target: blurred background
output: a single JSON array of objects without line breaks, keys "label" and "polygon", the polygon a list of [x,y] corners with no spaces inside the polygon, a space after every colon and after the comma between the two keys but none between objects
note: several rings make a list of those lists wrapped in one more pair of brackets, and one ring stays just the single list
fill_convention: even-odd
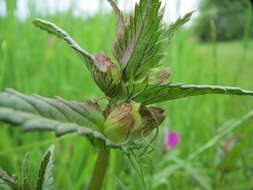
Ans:
[{"label": "blurred background", "polygon": [[[124,156],[120,151],[114,150],[111,160],[110,169],[106,178],[105,190],[185,190],[227,190],[253,190],[253,184],[253,123],[252,119],[245,120],[245,115],[253,109],[253,98],[245,97],[210,95],[201,97],[196,97],[160,104],[166,111],[167,118],[160,130],[159,138],[155,145],[155,150],[142,159],[133,161]],[[115,36],[115,20],[111,9],[105,0],[0,0],[0,90],[7,88],[14,88],[24,93],[30,94],[35,93],[50,97],[57,95],[70,100],[84,101],[103,96],[92,80],[90,75],[77,55],[63,42],[33,26],[32,19],[39,17],[55,23],[63,28],[84,48],[89,52],[96,53],[103,51],[112,57],[111,50],[113,40]],[[166,6],[166,12],[164,22],[168,25],[179,17],[192,10],[196,10],[194,17],[187,25],[180,30],[168,48],[168,54],[162,63],[173,70],[172,82],[202,84],[217,84],[231,86],[237,86],[253,90],[253,40],[253,19],[252,0],[168,0],[163,2]],[[45,150],[53,143],[57,144],[55,178],[55,189],[68,190],[86,190],[96,157],[96,151],[85,138],[78,138],[73,134],[59,139],[50,133],[33,133],[24,134],[19,130],[0,123],[0,167],[11,173],[20,173],[20,165],[26,152],[31,154],[30,158],[31,173],[35,176],[38,165]],[[175,149],[165,150],[164,139],[164,128],[180,133],[181,142]],[[119,6],[127,16],[133,11],[135,0],[118,0]]]}]

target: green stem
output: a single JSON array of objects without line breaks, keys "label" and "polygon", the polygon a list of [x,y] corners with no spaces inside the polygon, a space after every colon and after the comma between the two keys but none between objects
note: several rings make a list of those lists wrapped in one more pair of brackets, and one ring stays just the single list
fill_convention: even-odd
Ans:
[{"label": "green stem", "polygon": [[101,190],[103,183],[106,172],[108,167],[109,161],[110,149],[101,149],[98,154],[94,170],[93,169],[93,174],[89,186],[88,190]]}]

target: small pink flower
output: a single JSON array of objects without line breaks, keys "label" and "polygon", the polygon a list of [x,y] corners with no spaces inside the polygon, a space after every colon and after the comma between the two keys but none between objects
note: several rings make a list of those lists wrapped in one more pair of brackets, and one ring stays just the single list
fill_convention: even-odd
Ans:
[{"label": "small pink flower", "polygon": [[178,133],[173,131],[169,132],[166,132],[166,148],[168,149],[175,148],[180,142],[180,137]]}]

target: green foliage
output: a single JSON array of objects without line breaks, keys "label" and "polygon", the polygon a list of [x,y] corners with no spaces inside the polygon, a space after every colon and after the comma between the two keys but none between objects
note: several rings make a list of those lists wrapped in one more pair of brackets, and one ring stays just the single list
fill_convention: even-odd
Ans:
[{"label": "green foliage", "polygon": [[164,52],[163,45],[168,42],[165,41],[166,36],[163,34],[165,30],[161,28],[161,20],[163,16],[161,12],[160,13],[161,2],[152,0],[145,1],[140,1],[140,4],[136,5],[134,15],[127,23],[118,24],[118,26],[125,26],[120,29],[122,34],[118,35],[114,45],[114,55],[122,66],[123,73],[123,77],[126,81],[130,81],[136,78],[140,74],[145,71],[142,66],[151,67],[158,64],[161,57],[162,57],[161,52],[162,49]]},{"label": "green foliage", "polygon": [[51,146],[46,153],[41,163],[38,174],[38,177],[36,181],[36,184],[33,184],[28,167],[28,156],[26,156],[23,162],[22,167],[22,176],[18,177],[17,176],[13,177],[9,176],[5,171],[0,169],[0,180],[2,180],[5,184],[11,188],[11,190],[53,190],[54,187],[53,182],[54,184],[53,178],[54,158],[54,146]]},{"label": "green foliage", "polygon": [[49,33],[53,34],[62,39],[66,41],[69,45],[72,48],[79,54],[86,65],[96,83],[100,88],[107,96],[111,96],[113,92],[116,93],[114,88],[115,88],[119,91],[121,87],[121,85],[119,82],[119,72],[116,67],[106,55],[102,53],[103,54],[94,55],[87,52],[80,47],[66,32],[54,24],[47,21],[45,21],[41,19],[37,19],[33,21],[34,24],[43,30],[47,31]]},{"label": "green foliage", "polygon": [[107,146],[118,147],[117,145],[113,145],[100,131],[99,127],[103,127],[104,118],[97,104],[92,102],[85,104],[71,101],[67,101],[59,97],[52,99],[42,97],[37,95],[29,96],[24,95],[14,90],[9,89],[5,91],[7,92],[0,93],[0,120],[9,123],[13,125],[17,125],[21,126],[24,131],[34,131],[38,130],[47,131],[54,131],[58,137],[70,133],[75,132],[82,136],[88,136],[92,142],[94,138],[100,141]]},{"label": "green foliage", "polygon": [[159,66],[161,60],[164,56],[166,51],[166,45],[168,45],[174,35],[176,30],[190,19],[192,13],[188,13],[184,17],[180,18],[168,28],[161,23],[163,16],[163,10],[161,10],[161,2],[157,0],[142,1],[136,5],[134,17],[130,17],[130,21],[126,23],[122,14],[116,4],[110,0],[110,3],[115,11],[117,20],[117,37],[114,43],[113,53],[120,66],[121,74],[119,72],[116,67],[105,54],[99,54],[96,56],[88,53],[79,46],[67,33],[57,26],[47,21],[40,19],[34,20],[34,24],[43,30],[55,35],[64,40],[84,59],[91,74],[99,87],[105,94],[113,99],[124,101],[128,101],[130,96],[134,93],[139,93],[134,90],[135,86],[139,86],[139,84],[135,84],[141,79],[147,81],[149,69],[154,68]]},{"label": "green foliage", "polygon": [[150,69],[154,68],[159,67],[160,63],[162,59],[166,54],[166,46],[170,43],[173,36],[176,30],[190,19],[192,13],[187,14],[182,18],[180,18],[168,28],[162,23],[163,13],[164,15],[164,8],[161,9],[161,1],[148,0],[146,1],[140,1],[140,3],[136,5],[134,15],[126,22],[123,17],[116,5],[110,1],[115,11],[117,19],[117,37],[113,47],[113,55],[118,61],[121,67],[122,74],[122,79],[126,84],[128,92],[128,98],[135,92],[134,90],[140,81],[144,82],[149,76]]},{"label": "green foliage", "polygon": [[175,84],[170,84],[166,85],[157,86],[153,85],[150,85],[133,99],[136,101],[147,105],[148,104],[152,104],[160,102],[172,100],[182,98],[193,96],[203,95],[210,94],[221,94],[242,95],[249,95],[253,96],[253,91],[248,91],[240,89],[242,88],[232,87],[217,86],[199,85],[195,85]]},{"label": "green foliage", "polygon": [[[25,131],[38,130],[51,130],[55,131],[57,135],[62,135],[70,132],[82,130],[84,134],[96,139],[102,140],[104,145],[111,145],[110,140],[119,144],[129,141],[130,137],[135,136],[135,139],[141,138],[145,133],[148,134],[154,129],[158,127],[156,123],[152,126],[144,126],[148,125],[144,118],[145,116],[139,114],[142,109],[132,110],[131,105],[128,110],[124,110],[131,104],[125,104],[133,100],[138,103],[149,104],[191,96],[209,94],[253,95],[253,92],[232,87],[171,84],[165,79],[171,75],[166,72],[164,76],[154,75],[151,69],[159,67],[161,59],[164,55],[165,47],[171,40],[176,30],[191,18],[192,12],[179,19],[168,28],[161,23],[164,11],[159,0],[143,0],[136,4],[134,15],[126,22],[122,14],[116,4],[110,0],[109,2],[112,6],[116,14],[117,26],[117,36],[114,46],[114,56],[118,60],[119,68],[113,63],[110,58],[103,53],[95,55],[89,53],[84,50],[63,30],[54,24],[40,19],[34,20],[34,24],[40,28],[66,41],[84,60],[88,69],[96,83],[105,94],[110,98],[105,110],[101,111],[98,105],[91,102],[85,105],[77,102],[68,102],[60,98],[53,100],[37,96],[28,97],[14,91],[9,90],[5,93],[1,93],[1,116],[0,120],[16,125],[21,125]],[[133,119],[124,115],[130,115],[136,111],[139,119]],[[163,121],[161,113],[153,114],[156,120]],[[111,114],[118,116],[112,120],[116,124],[111,124]],[[108,122],[113,126],[108,135]],[[150,85],[150,79],[157,81],[154,85]],[[142,126],[140,131],[134,135],[138,127]],[[104,124],[105,120],[107,121],[106,129],[104,132]],[[122,118],[127,121],[121,122]],[[119,111],[116,107],[120,107]]]},{"label": "green foliage", "polygon": [[0,169],[0,179],[6,184],[13,190],[19,190],[18,187],[18,185],[14,177],[9,176],[4,170]]},{"label": "green foliage", "polygon": [[[36,30],[32,28],[28,21],[15,23],[14,31],[7,41],[3,39],[0,50],[3,55],[0,59],[1,79],[1,88],[11,87],[27,93],[35,92],[51,97],[55,94],[60,94],[68,99],[82,100],[101,95],[89,77],[87,72],[77,64],[78,60],[57,40],[52,44],[46,43],[47,35],[38,35]],[[236,75],[237,66],[240,62],[241,50],[241,43],[218,44],[218,60],[222,62],[216,70],[213,66],[213,58],[210,53],[210,45],[201,45],[191,41],[186,41],[190,34],[177,36],[170,49],[170,53],[165,59],[165,64],[172,67],[174,74],[174,81],[189,81],[197,83],[201,80],[205,83],[213,84],[213,74],[220,76],[218,81],[223,84],[233,84],[235,74],[244,88],[250,88],[252,84],[248,80],[252,73],[251,65],[252,58],[251,53],[242,65],[243,71]],[[68,168],[68,172],[62,172],[61,169],[57,169],[56,189],[78,189],[85,188],[94,164],[94,156],[89,143],[84,143],[83,138],[76,138],[73,134],[65,138],[56,140],[47,134],[20,135],[19,131],[14,131],[4,126],[0,128],[2,136],[0,141],[1,149],[1,164],[9,169],[13,169],[23,150],[32,149],[39,153],[42,147],[54,141],[61,143],[61,156],[59,160],[59,168]],[[174,101],[167,105],[164,103],[159,105],[169,111],[170,119],[165,122],[165,126],[173,126],[173,129],[179,130],[184,143],[175,151],[180,153],[174,156],[180,160],[193,152],[197,147],[210,138],[215,130],[214,118],[218,114],[218,123],[234,117],[238,117],[239,113],[247,111],[252,106],[250,98],[208,97],[197,97],[190,100]],[[113,156],[121,159],[115,164],[115,157],[110,170],[116,174],[108,173],[105,189],[120,189],[119,184],[112,179],[112,175],[116,176],[126,189],[143,189],[138,182],[140,177],[149,189],[174,189],[178,187],[182,189],[203,189],[195,177],[203,176],[202,184],[212,184],[216,181],[214,175],[220,173],[212,166],[213,160],[213,152],[218,142],[213,140],[212,148],[204,153],[195,161],[189,161],[188,169],[197,168],[191,173],[186,170],[172,170],[178,166],[173,161],[173,165],[167,160],[168,155],[175,155],[174,150],[168,154],[151,154],[154,161],[144,173],[137,178],[134,171],[126,164],[122,155],[113,151]],[[67,31],[71,32],[80,43],[85,45],[89,51],[96,52],[102,48],[108,53],[112,35],[111,27],[103,27],[112,23],[111,16],[100,15],[83,20],[65,14],[46,18],[64,27]],[[241,170],[234,170],[235,172],[226,179],[232,181],[235,188],[240,189],[252,186]],[[251,127],[245,127],[236,132],[243,133],[245,139],[241,142],[244,146],[244,150],[251,147],[250,135],[252,131]],[[146,84],[139,80],[134,90],[143,90]],[[158,183],[167,182],[161,188],[150,186],[154,181]],[[169,169],[154,180],[150,178],[164,169]],[[214,102],[218,105],[217,109],[213,109]],[[158,144],[157,149],[162,149],[162,144]],[[11,31],[7,30],[6,34],[10,35]],[[251,160],[247,157],[250,167]],[[10,46],[11,41],[16,46]],[[4,24],[0,29],[5,30]],[[242,161],[242,157],[238,157],[239,161]],[[247,166],[241,166],[242,170]]]},{"label": "green foliage", "polygon": [[39,173],[37,181],[36,190],[53,190],[53,161],[54,147],[51,147],[44,157],[43,161],[41,163],[40,170],[39,168]]},{"label": "green foliage", "polygon": [[29,169],[29,156],[31,155],[27,154],[26,154],[24,159],[22,163],[21,172],[22,178],[22,182],[21,182],[23,189],[28,190],[33,190],[34,186],[33,188],[33,185],[30,174]]},{"label": "green foliage", "polygon": [[252,27],[247,27],[248,23],[252,26],[253,22],[252,9],[249,0],[244,0],[240,1],[236,0],[203,0],[201,3],[200,13],[200,17],[196,20],[195,31],[199,38],[204,41],[207,41],[211,39],[211,30],[210,21],[214,21],[216,27],[217,39],[220,41],[236,40],[244,38],[244,34],[248,32],[253,33]]},{"label": "green foliage", "polygon": [[[114,55],[120,64],[122,73],[122,80],[126,81],[120,89],[118,87],[114,94],[121,89],[127,89],[128,93],[123,95],[128,96],[126,100],[134,100],[141,103],[150,104],[158,102],[190,96],[208,94],[221,94],[252,95],[252,92],[248,91],[244,91],[238,88],[217,86],[200,86],[175,84],[173,85],[161,85],[163,86],[156,85],[150,86],[145,82],[148,77],[147,71],[151,68],[159,66],[159,63],[165,52],[165,47],[172,38],[176,30],[190,19],[192,13],[188,13],[183,17],[179,19],[167,29],[162,25],[161,20],[164,14],[160,10],[162,4],[158,1],[148,0],[150,1],[142,1],[136,5],[134,17],[131,17],[129,23],[125,23],[124,17],[117,6],[113,1],[109,1],[111,4],[115,12],[117,20],[117,38],[114,44]],[[71,47],[77,47],[79,48],[73,48],[79,52],[81,48],[77,45],[71,45],[76,44],[63,30],[51,23],[38,19],[33,22],[42,29],[54,34],[68,42]],[[137,82],[140,78],[145,78],[140,81],[142,82]],[[93,73],[93,77],[98,74]],[[101,81],[96,81],[98,85]],[[85,53],[83,54],[86,56],[89,54]],[[150,101],[144,100],[148,98]],[[112,93],[112,98],[115,98]]]},{"label": "green foliage", "polygon": [[[164,183],[164,180],[158,180],[162,178],[165,179],[171,176],[177,171],[181,168],[185,171],[189,172],[193,175],[195,180],[199,182],[204,189],[210,189],[209,179],[205,179],[201,173],[193,168],[192,164],[194,164],[193,160],[199,161],[198,157],[202,154],[206,153],[211,147],[217,147],[220,143],[223,138],[231,134],[236,129],[243,126],[242,125],[253,118],[253,111],[251,111],[246,114],[240,118],[235,120],[225,122],[220,128],[224,130],[216,132],[218,133],[209,140],[201,146],[195,150],[191,152],[188,157],[183,159],[184,160],[178,159],[178,155],[172,154],[167,154],[166,158],[163,162],[158,165],[162,168],[157,169],[158,172],[153,176],[154,186],[158,186]],[[240,152],[240,144],[236,143],[234,147],[225,154],[224,154],[222,159],[218,162],[218,169],[221,169],[221,171],[226,173],[232,170],[235,171],[236,166],[236,162],[242,155],[242,149]],[[163,168],[161,167],[166,163],[173,161],[172,166]],[[213,164],[212,162],[208,164]]]}]

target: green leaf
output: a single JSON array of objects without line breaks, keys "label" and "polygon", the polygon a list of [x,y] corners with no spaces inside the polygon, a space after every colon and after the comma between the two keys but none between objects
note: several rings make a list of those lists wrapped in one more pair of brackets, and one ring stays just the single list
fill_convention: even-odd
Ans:
[{"label": "green leaf", "polygon": [[[119,8],[118,8],[116,3],[112,0],[108,0],[108,1],[111,5],[115,13],[116,17],[116,27],[117,41],[122,41],[124,39],[124,35],[126,27],[126,22],[125,24],[124,18]],[[114,55],[117,56],[117,54]]]},{"label": "green leaf", "polygon": [[116,32],[117,36],[113,46],[113,55],[118,61],[121,67],[122,80],[124,83],[120,89],[126,89],[126,94],[120,96],[123,101],[126,95],[128,101],[132,96],[137,94],[143,90],[142,86],[146,86],[140,83],[140,81],[147,82],[149,77],[150,70],[153,68],[159,67],[162,59],[166,54],[166,47],[170,42],[176,30],[190,19],[192,12],[185,15],[184,17],[180,18],[174,23],[167,28],[162,22],[164,12],[164,8],[161,8],[161,0],[141,0],[135,7],[134,16],[131,16],[128,22],[126,22],[120,10],[113,0],[108,0],[113,8],[116,16]]},{"label": "green leaf", "polygon": [[[139,74],[142,70],[137,70],[144,64],[153,64],[156,56],[160,57],[159,53],[159,49],[163,43],[158,41],[161,41],[161,36],[163,32],[160,27],[161,27],[162,14],[160,15],[161,2],[158,0],[143,0],[138,4],[136,4],[135,9],[134,16],[130,18],[129,23],[123,27],[121,23],[121,27],[120,32],[121,35],[117,37],[116,41],[114,45],[114,55],[118,61],[122,66],[124,71],[123,73],[126,80],[129,80],[129,78],[133,78]],[[122,20],[121,18],[117,20]]]},{"label": "green leaf", "polygon": [[169,40],[170,40],[174,37],[175,33],[177,30],[191,19],[192,15],[195,11],[193,11],[188,13],[182,17],[178,18],[173,24],[172,23],[168,29],[167,28],[166,34]]},{"label": "green leaf", "polygon": [[[64,30],[52,23],[51,22],[40,19],[36,19],[32,22],[41,29],[46,31],[51,34],[55,35],[61,39],[67,42],[71,48],[75,50],[81,57],[82,59],[85,63],[93,78],[98,86],[107,96],[111,96],[112,92],[112,91],[115,87],[118,88],[121,84],[120,85],[120,81],[117,77],[120,75],[114,70],[117,70],[116,66],[112,63],[109,57],[108,57],[103,53],[96,55],[89,53],[80,47]],[[113,75],[118,75],[113,78],[112,74]],[[115,81],[117,81],[116,85]]]},{"label": "green leaf", "polygon": [[91,54],[87,52],[78,45],[66,32],[59,27],[52,23],[48,21],[46,21],[42,19],[37,19],[33,20],[33,22],[36,26],[43,30],[47,31],[48,33],[53,34],[67,42],[71,48],[72,48],[81,55],[81,56],[86,62],[87,66],[89,70],[92,70],[94,66],[94,55]]},{"label": "green leaf", "polygon": [[0,93],[0,121],[1,121],[15,125],[19,125],[25,131],[54,131],[58,137],[72,132],[77,132],[81,136],[88,136],[90,140],[96,139],[102,142],[105,146],[116,147],[118,148],[119,146],[112,143],[100,132],[103,128],[104,118],[97,104],[92,102],[88,102],[87,104],[71,101],[67,101],[61,98],[57,97],[54,99],[47,98],[36,95],[28,96],[11,89],[8,89],[4,92]]},{"label": "green leaf", "polygon": [[113,53],[116,58],[122,67],[123,74],[123,78],[127,81],[131,81],[141,77],[147,75],[147,71],[151,68],[157,67],[164,56],[166,52],[165,48],[168,44],[173,36],[174,32],[182,25],[190,19],[192,13],[188,13],[185,17],[179,19],[167,29],[165,25],[162,24],[162,20],[164,12],[164,10],[161,6],[161,0],[141,0],[139,4],[136,4],[135,9],[134,16],[131,16],[129,21],[126,23],[119,9],[116,5],[112,0],[108,0],[111,4],[113,8],[116,15],[117,21],[117,36],[116,40],[114,44]]},{"label": "green leaf", "polygon": [[7,172],[6,172],[0,168],[0,180],[1,180],[13,190],[19,190],[18,184],[17,183],[15,179],[15,178],[12,177],[7,174]]},{"label": "green leaf", "polygon": [[51,146],[45,155],[42,162],[40,167],[37,181],[37,185],[36,190],[53,190],[53,171],[54,163],[53,165],[54,153],[54,146]]},{"label": "green leaf", "polygon": [[21,169],[22,175],[21,181],[22,189],[25,190],[33,190],[34,188],[32,182],[31,176],[29,174],[28,164],[29,154],[26,154],[24,160],[23,160]]},{"label": "green leaf", "polygon": [[253,96],[253,91],[249,91],[236,87],[217,86],[205,85],[197,85],[175,84],[168,84],[166,85],[162,85],[158,86],[154,85],[147,85],[145,89],[141,92],[140,93],[133,96],[132,98],[134,101],[142,103],[146,105],[160,102],[172,100],[182,98],[193,96],[209,94],[219,94],[240,95],[249,95]]},{"label": "green leaf", "polygon": [[[190,12],[183,16],[178,18],[175,23],[171,24],[167,29],[166,26],[162,25],[161,24],[157,26],[158,28],[156,34],[161,36],[155,40],[158,40],[156,41],[151,41],[150,45],[149,43],[148,45],[148,49],[149,47],[150,51],[146,52],[146,59],[143,59],[141,63],[138,67],[139,67],[135,75],[139,78],[145,76],[147,76],[149,72],[150,74],[150,69],[158,67],[160,67],[160,63],[163,58],[167,53],[167,47],[170,43],[174,36],[176,31],[186,23],[190,20],[191,17],[194,12]],[[160,13],[161,18],[163,15],[163,13]]]}]

